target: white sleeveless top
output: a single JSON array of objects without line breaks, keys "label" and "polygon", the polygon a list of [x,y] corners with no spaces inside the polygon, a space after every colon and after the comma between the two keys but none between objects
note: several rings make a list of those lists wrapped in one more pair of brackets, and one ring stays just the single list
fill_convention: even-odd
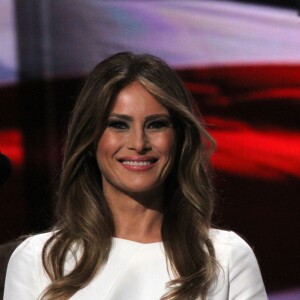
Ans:
[{"label": "white sleeveless top", "polygon": [[[145,244],[118,238],[113,238],[113,244],[107,264],[103,268],[89,284],[74,295],[69,299],[76,300],[90,300],[94,299],[113,300],[158,300],[167,292],[166,283],[175,277],[168,273],[167,262],[162,242]],[[248,299],[263,300],[267,299],[266,293],[257,262],[252,250],[246,242],[233,232],[217,230],[211,230],[210,234],[214,244],[217,258],[221,268],[218,279],[210,288],[208,299],[221,300],[233,299],[240,300]],[[20,244],[10,258],[6,278],[4,296],[4,300],[31,300],[38,299],[42,291],[49,285],[50,281],[42,267],[41,254],[44,243],[51,236],[51,232],[30,237]],[[66,261],[66,272],[74,267],[74,260],[72,257]]]}]

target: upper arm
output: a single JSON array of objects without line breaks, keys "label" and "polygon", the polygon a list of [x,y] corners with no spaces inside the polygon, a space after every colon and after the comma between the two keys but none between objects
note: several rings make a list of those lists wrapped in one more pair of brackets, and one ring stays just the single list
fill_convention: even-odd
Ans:
[{"label": "upper arm", "polygon": [[4,300],[17,300],[15,299],[30,300],[37,299],[36,292],[36,266],[34,248],[31,238],[27,238],[23,243],[21,243],[13,253],[10,259],[8,264],[5,282],[4,296]]},{"label": "upper arm", "polygon": [[230,240],[231,248],[229,262],[229,299],[235,299],[239,300],[248,299],[263,300],[267,299],[265,289],[259,267],[255,256],[251,248],[244,240],[234,233],[230,233]]}]

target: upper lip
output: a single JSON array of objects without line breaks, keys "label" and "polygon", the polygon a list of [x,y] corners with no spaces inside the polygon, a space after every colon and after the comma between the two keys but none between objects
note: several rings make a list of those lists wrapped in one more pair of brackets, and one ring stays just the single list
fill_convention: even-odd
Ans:
[{"label": "upper lip", "polygon": [[117,160],[121,162],[126,161],[146,162],[145,161],[155,162],[159,159],[158,158],[153,156],[124,156],[126,157],[121,157],[117,159]]}]

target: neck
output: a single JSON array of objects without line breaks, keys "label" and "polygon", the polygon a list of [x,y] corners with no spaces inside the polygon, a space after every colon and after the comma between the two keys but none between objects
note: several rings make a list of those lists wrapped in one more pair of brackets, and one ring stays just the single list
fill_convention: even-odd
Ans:
[{"label": "neck", "polygon": [[151,243],[161,241],[161,228],[163,217],[162,207],[163,203],[163,192],[154,191],[141,194],[125,194],[121,192],[108,193],[104,193],[106,199],[113,215],[116,229],[115,236],[121,238],[135,241],[143,243]]}]

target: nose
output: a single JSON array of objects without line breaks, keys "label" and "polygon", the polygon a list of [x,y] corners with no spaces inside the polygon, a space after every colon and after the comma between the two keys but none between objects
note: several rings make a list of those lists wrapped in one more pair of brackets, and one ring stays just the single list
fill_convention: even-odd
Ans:
[{"label": "nose", "polygon": [[139,128],[134,128],[131,130],[128,142],[128,149],[133,150],[135,150],[137,153],[142,154],[150,150],[151,149],[150,144],[148,140],[147,134],[145,132],[143,128],[141,128],[137,127]]}]

